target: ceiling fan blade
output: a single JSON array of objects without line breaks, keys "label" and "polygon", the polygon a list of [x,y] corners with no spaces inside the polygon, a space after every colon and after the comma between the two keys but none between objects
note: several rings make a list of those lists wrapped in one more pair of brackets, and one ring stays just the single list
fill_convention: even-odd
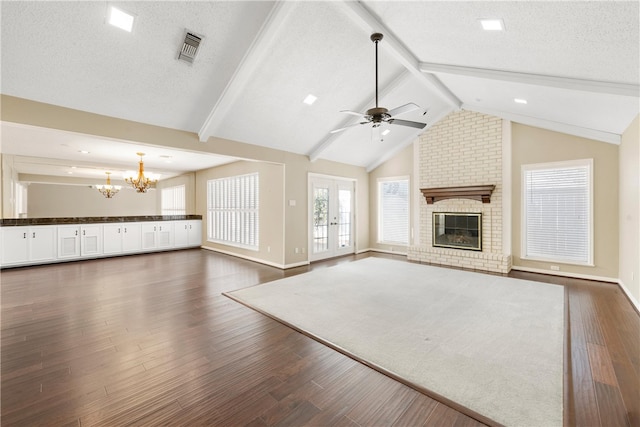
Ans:
[{"label": "ceiling fan blade", "polygon": [[388,114],[393,117],[412,111],[413,111],[420,108],[417,104],[413,103],[407,103],[407,104],[397,107],[389,111]]},{"label": "ceiling fan blade", "polygon": [[394,119],[389,119],[386,123],[392,124],[422,129],[426,126],[426,123],[422,123],[418,122],[404,120]]},{"label": "ceiling fan blade", "polygon": [[366,122],[362,122],[354,123],[345,127],[337,129],[330,131],[331,134],[340,132],[347,129],[358,125],[367,124],[368,122],[364,121]]},{"label": "ceiling fan blade", "polygon": [[353,111],[349,110],[342,110],[339,112],[354,115],[360,117],[365,117],[366,115],[366,114]]}]

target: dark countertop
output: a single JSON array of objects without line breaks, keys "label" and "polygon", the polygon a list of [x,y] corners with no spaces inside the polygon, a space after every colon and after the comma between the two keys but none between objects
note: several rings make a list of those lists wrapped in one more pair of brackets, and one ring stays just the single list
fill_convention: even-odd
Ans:
[{"label": "dark countertop", "polygon": [[173,221],[186,220],[202,220],[202,215],[159,215],[155,216],[125,216],[103,217],[70,217],[48,218],[22,218],[0,219],[0,226],[18,226],[41,225],[62,225],[67,224],[72,225],[76,224],[80,225],[85,224],[106,223],[129,222]]}]

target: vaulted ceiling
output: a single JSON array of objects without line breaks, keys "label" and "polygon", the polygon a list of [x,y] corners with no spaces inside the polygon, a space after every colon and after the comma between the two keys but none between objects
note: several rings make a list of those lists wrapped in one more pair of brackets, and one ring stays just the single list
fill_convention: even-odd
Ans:
[{"label": "vaulted ceiling", "polygon": [[[491,114],[511,120],[614,144],[640,110],[640,27],[638,2],[320,1],[71,2],[5,1],[1,2],[2,94],[134,121],[197,133],[203,144],[216,137],[303,154],[313,159],[328,159],[372,169],[410,143],[423,129],[384,124],[391,132],[380,141],[370,124],[354,126],[336,134],[330,131],[356,123],[361,119],[340,110],[365,111],[375,105],[375,46],[369,38],[374,31],[385,34],[379,45],[379,105],[390,109],[412,102],[420,107],[399,117],[432,125],[452,111],[461,108]],[[63,150],[79,136],[3,123],[2,152],[19,156],[39,155],[61,165],[81,162],[76,150]],[[87,163],[96,168],[129,168],[138,148],[82,135],[82,143],[106,154]],[[195,165],[192,154],[150,149],[144,161],[171,176]],[[126,32],[105,22],[109,5],[117,6],[136,16],[133,32]],[[187,30],[203,37],[193,64],[176,59]],[[504,22],[504,31],[483,31],[480,18],[499,18]],[[196,167],[211,167],[230,160],[208,155]],[[302,103],[308,93],[318,97],[313,106]],[[161,164],[170,155],[173,165]],[[513,102],[525,98],[526,104]]]}]

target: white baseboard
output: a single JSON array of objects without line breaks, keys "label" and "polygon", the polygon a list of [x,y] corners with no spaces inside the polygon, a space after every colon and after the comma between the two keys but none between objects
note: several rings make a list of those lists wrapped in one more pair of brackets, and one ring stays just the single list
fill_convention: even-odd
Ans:
[{"label": "white baseboard", "polygon": [[517,266],[513,266],[511,270],[514,270],[552,275],[565,277],[599,281],[616,284],[620,287],[636,310],[640,315],[640,303],[633,296],[620,279],[607,277],[596,276],[573,273],[562,272]]},{"label": "white baseboard", "polygon": [[634,306],[637,312],[640,313],[640,303],[634,297],[627,288],[622,281],[623,280],[618,280],[618,283],[620,287],[626,295],[629,300]]},{"label": "white baseboard", "polygon": [[285,268],[284,264],[275,263],[273,262],[240,254],[234,252],[226,251],[221,249],[204,246],[201,246],[202,249],[204,249],[232,256],[266,265],[282,269],[286,269]]},{"label": "white baseboard", "polygon": [[616,278],[588,275],[578,273],[574,273],[541,269],[528,267],[516,266],[512,266],[512,270],[523,271],[527,272],[538,273],[557,276],[590,280],[607,282],[612,283],[619,283],[619,280]]},{"label": "white baseboard", "polygon": [[306,260],[308,261],[303,261],[291,264],[286,264],[282,267],[285,269],[293,268],[297,267],[310,265],[310,261]]},{"label": "white baseboard", "polygon": [[366,251],[383,253],[402,256],[407,256],[407,252],[395,251],[381,249],[375,248],[371,248]]}]

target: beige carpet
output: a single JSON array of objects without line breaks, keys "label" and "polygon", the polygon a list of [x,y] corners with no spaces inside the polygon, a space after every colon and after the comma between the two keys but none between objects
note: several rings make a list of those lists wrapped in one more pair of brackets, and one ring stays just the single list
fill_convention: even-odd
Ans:
[{"label": "beige carpet", "polygon": [[371,257],[229,293],[228,296],[311,335],[383,371],[458,404],[499,424],[517,426],[563,426],[563,406],[564,289],[560,286]]}]

